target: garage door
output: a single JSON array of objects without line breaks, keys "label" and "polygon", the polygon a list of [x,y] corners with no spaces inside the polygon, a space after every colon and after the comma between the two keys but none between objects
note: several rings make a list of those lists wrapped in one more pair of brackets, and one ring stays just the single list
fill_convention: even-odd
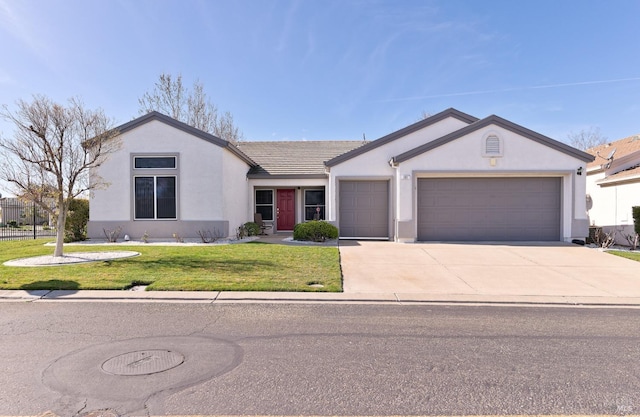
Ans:
[{"label": "garage door", "polygon": [[438,178],[418,179],[418,241],[560,241],[561,189],[561,178],[528,178]]},{"label": "garage door", "polygon": [[339,225],[340,237],[353,238],[389,238],[389,198],[388,181],[339,181]]}]

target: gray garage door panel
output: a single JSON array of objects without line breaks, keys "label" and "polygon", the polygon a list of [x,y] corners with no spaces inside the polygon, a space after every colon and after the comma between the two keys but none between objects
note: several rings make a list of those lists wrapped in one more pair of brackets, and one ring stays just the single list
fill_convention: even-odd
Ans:
[{"label": "gray garage door panel", "polygon": [[430,178],[418,179],[418,241],[555,241],[560,240],[561,192],[561,178],[530,178]]},{"label": "gray garage door panel", "polygon": [[389,238],[389,217],[388,213],[389,199],[388,181],[339,181],[339,229],[341,237],[348,237]]}]

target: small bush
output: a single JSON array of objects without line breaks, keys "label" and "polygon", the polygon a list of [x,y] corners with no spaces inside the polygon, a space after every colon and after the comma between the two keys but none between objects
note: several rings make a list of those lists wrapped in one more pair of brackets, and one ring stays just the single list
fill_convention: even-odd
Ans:
[{"label": "small bush", "polygon": [[328,239],[338,239],[338,230],[336,227],[325,221],[314,221],[316,220],[295,225],[293,236],[294,240],[321,242],[323,242]]},{"label": "small bush", "polygon": [[89,219],[89,201],[85,199],[73,199],[70,203],[65,226],[65,236],[64,241],[67,242],[84,241],[87,237],[87,223]]},{"label": "small bush", "polygon": [[106,229],[103,228],[103,232],[109,243],[116,243],[118,238],[119,238],[122,230],[122,226],[118,226],[117,228],[112,230]]},{"label": "small bush", "polygon": [[260,234],[260,228],[258,224],[254,222],[248,222],[243,225],[247,236],[255,236]]},{"label": "small bush", "polygon": [[18,224],[17,221],[13,220],[7,223],[8,227],[13,228],[18,228]]}]

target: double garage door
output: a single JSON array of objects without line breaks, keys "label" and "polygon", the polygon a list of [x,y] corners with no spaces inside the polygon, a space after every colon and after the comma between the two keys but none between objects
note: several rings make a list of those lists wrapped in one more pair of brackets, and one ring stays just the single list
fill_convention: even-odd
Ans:
[{"label": "double garage door", "polygon": [[561,189],[561,179],[557,177],[519,177],[516,178],[418,178],[418,216],[418,241],[560,241]]}]

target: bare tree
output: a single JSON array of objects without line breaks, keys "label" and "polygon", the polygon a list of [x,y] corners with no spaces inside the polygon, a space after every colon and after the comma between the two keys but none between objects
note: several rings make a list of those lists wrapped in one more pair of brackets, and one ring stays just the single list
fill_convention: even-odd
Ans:
[{"label": "bare tree", "polygon": [[422,110],[422,111],[419,118],[418,117],[418,121],[424,120],[432,116],[433,114],[429,112],[425,111],[427,110]]},{"label": "bare tree", "polygon": [[162,73],[152,92],[147,92],[138,100],[140,105],[139,114],[145,114],[154,110],[168,115],[191,126],[217,136],[235,144],[242,139],[242,135],[234,123],[233,116],[228,112],[220,114],[217,108],[208,98],[204,90],[203,84],[196,80],[191,90],[185,89],[180,73],[175,79],[172,75]]},{"label": "bare tree", "polygon": [[606,143],[608,139],[602,135],[599,128],[591,126],[587,130],[583,129],[578,132],[570,132],[567,137],[571,146],[582,150],[586,150],[593,147]]},{"label": "bare tree", "polygon": [[94,175],[89,181],[89,171],[102,165],[109,156],[121,146],[118,132],[112,128],[113,122],[100,110],[87,110],[79,99],[70,99],[67,106],[56,103],[43,96],[34,96],[33,102],[17,101],[17,111],[13,112],[4,104],[0,117],[14,124],[15,132],[11,140],[0,136],[0,177],[15,187],[16,194],[33,201],[53,216],[57,216],[57,238],[54,256],[63,256],[63,247],[66,218],[72,199],[91,190],[106,187],[104,180]]}]

